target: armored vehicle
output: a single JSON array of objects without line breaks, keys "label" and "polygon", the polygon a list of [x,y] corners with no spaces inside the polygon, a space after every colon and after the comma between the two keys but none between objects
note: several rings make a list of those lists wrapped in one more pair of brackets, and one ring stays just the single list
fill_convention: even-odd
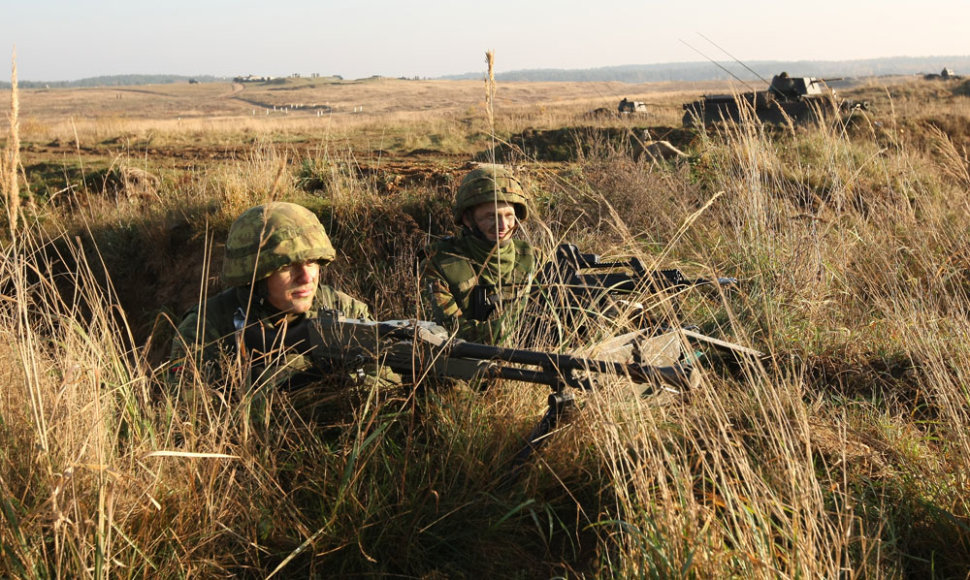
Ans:
[{"label": "armored vehicle", "polygon": [[639,101],[631,101],[623,97],[618,106],[618,114],[645,113],[647,112],[647,107],[646,103]]},{"label": "armored vehicle", "polygon": [[825,80],[812,77],[790,77],[786,72],[774,76],[768,90],[731,94],[705,95],[703,99],[684,104],[683,126],[687,127],[706,126],[719,121],[739,121],[750,118],[764,123],[787,124],[789,119],[795,124],[805,124],[819,121],[827,114],[833,113],[838,109],[835,94],[827,85]]}]

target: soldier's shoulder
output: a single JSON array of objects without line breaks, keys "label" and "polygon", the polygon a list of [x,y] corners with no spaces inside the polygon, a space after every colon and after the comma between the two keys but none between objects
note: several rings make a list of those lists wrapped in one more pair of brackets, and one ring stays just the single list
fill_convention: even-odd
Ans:
[{"label": "soldier's shoulder", "polygon": [[431,243],[427,246],[425,264],[434,264],[440,267],[448,263],[456,261],[469,261],[468,257],[464,255],[464,252],[458,243],[458,238],[450,236],[446,236]]},{"label": "soldier's shoulder", "polygon": [[229,289],[209,298],[201,304],[197,304],[189,308],[182,317],[177,327],[177,332],[183,342],[190,344],[196,342],[200,337],[204,336],[206,341],[214,340],[231,335],[234,331],[233,315],[239,307],[235,289]]},{"label": "soldier's shoulder", "polygon": [[429,243],[426,248],[426,252],[429,257],[439,253],[455,252],[456,248],[457,237],[448,235],[437,239]]},{"label": "soldier's shoulder", "polygon": [[236,294],[235,288],[230,288],[210,297],[200,304],[198,303],[190,307],[184,312],[181,320],[180,327],[191,321],[197,321],[200,316],[204,316],[207,320],[217,319],[228,316],[230,318],[239,304]]}]

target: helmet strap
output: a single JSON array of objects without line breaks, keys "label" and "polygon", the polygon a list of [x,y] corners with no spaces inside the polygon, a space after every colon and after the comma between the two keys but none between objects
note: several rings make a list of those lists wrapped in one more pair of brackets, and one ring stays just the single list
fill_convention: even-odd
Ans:
[{"label": "helmet strap", "polygon": [[476,225],[471,217],[471,209],[467,209],[463,212],[461,221],[462,223],[462,229],[475,237],[484,241],[488,241],[487,238]]},{"label": "helmet strap", "polygon": [[489,242],[487,236],[476,226],[471,226],[463,225],[463,229],[470,235],[483,241]]},{"label": "helmet strap", "polygon": [[272,307],[272,306],[268,301],[268,289],[266,280],[265,278],[255,282],[252,293],[252,304],[261,307],[267,306]]},{"label": "helmet strap", "polygon": [[252,294],[252,304],[257,307],[263,312],[267,313],[270,320],[275,320],[284,313],[275,307],[268,299],[268,290],[267,279],[265,278],[256,282],[254,286],[254,290]]}]

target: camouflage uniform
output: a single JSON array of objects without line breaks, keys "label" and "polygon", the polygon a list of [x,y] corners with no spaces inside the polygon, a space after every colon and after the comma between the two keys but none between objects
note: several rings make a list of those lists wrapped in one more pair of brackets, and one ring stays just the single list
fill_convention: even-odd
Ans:
[{"label": "camouflage uniform", "polygon": [[525,195],[520,184],[505,167],[498,165],[482,165],[464,177],[456,197],[454,220],[463,228],[459,236],[446,238],[431,245],[422,268],[422,291],[426,310],[434,321],[448,328],[457,328],[460,338],[488,344],[503,344],[518,326],[527,302],[538,259],[536,250],[525,241],[513,240],[505,245],[499,245],[464,225],[462,218],[465,212],[483,203],[502,201],[513,204],[518,222],[526,219],[528,211]]},{"label": "camouflage uniform", "polygon": [[[313,213],[299,205],[276,202],[248,209],[232,224],[227,241],[222,277],[227,289],[189,311],[181,322],[171,350],[172,372],[176,374],[187,364],[195,364],[210,378],[221,376],[224,366],[239,357],[252,363],[253,346],[247,338],[252,328],[279,329],[285,320],[287,329],[297,329],[309,319],[337,310],[347,317],[370,319],[370,312],[365,304],[326,285],[318,285],[309,312],[297,315],[280,312],[266,299],[265,280],[275,271],[290,264],[308,261],[331,262],[336,254],[323,227]],[[258,349],[268,352],[252,366],[263,377],[261,383],[284,385],[302,374],[319,375],[308,356],[289,348],[272,356],[265,344]]]}]

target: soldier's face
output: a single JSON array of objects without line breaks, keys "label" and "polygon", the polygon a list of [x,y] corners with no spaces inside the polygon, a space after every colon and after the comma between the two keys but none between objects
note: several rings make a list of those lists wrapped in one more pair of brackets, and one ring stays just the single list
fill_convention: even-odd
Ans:
[{"label": "soldier's face", "polygon": [[280,311],[301,314],[310,310],[318,286],[320,270],[320,263],[316,261],[294,263],[273,272],[267,279],[267,300]]},{"label": "soldier's face", "polygon": [[471,211],[466,213],[463,219],[465,225],[471,228],[477,228],[487,239],[500,245],[504,245],[510,241],[516,227],[516,217],[514,205],[504,202],[487,202],[475,206]]}]

